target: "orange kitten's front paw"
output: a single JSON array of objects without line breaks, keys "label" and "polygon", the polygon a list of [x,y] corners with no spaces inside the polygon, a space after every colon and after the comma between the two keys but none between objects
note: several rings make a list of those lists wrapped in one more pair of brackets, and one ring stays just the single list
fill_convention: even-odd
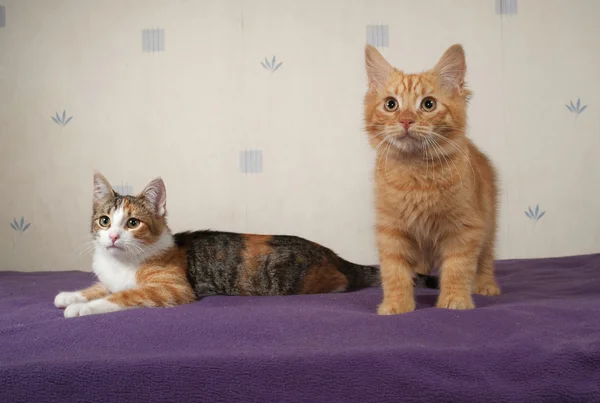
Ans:
[{"label": "orange kitten's front paw", "polygon": [[448,294],[444,295],[440,295],[440,296],[436,305],[439,308],[448,309],[463,310],[476,308],[471,295],[467,294],[464,295],[460,294]]},{"label": "orange kitten's front paw", "polygon": [[474,290],[474,293],[478,295],[491,296],[496,296],[501,294],[501,290],[497,284],[494,280],[485,280],[487,281],[476,282]]},{"label": "orange kitten's front paw", "polygon": [[415,300],[407,300],[405,301],[384,301],[379,305],[378,310],[378,315],[389,315],[400,314],[415,311]]}]

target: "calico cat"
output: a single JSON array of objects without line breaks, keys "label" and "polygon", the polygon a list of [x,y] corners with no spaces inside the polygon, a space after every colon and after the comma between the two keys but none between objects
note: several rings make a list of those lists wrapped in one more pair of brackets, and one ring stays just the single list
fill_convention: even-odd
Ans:
[{"label": "calico cat", "polygon": [[377,152],[375,172],[377,239],[381,263],[381,272],[384,297],[378,309],[379,314],[395,314],[413,311],[415,307],[412,280],[415,273],[427,273],[435,266],[440,268],[440,293],[436,307],[454,309],[474,309],[472,293],[484,295],[500,295],[500,290],[494,276],[494,256],[497,210],[497,188],[495,171],[490,161],[466,136],[466,108],[471,93],[465,86],[466,63],[463,48],[455,44],[447,50],[433,69],[419,74],[407,74],[392,67],[374,47],[367,46],[365,52],[369,87],[365,97],[364,114],[369,141]]},{"label": "calico cat", "polygon": [[[123,196],[116,193],[102,174],[96,173],[94,177],[93,211],[91,229],[95,244],[93,270],[100,282],[80,291],[58,293],[54,302],[56,307],[65,308],[64,317],[73,317],[110,312],[136,307],[168,307],[192,302],[203,296],[220,294],[229,295],[280,295],[340,292],[350,289],[380,285],[379,268],[359,265],[344,260],[327,248],[299,237],[255,235],[208,231],[186,232],[172,234],[167,225],[166,214],[166,190],[162,179],[155,179],[137,196]],[[436,277],[422,276],[417,279],[417,285],[433,288],[437,287]]]}]

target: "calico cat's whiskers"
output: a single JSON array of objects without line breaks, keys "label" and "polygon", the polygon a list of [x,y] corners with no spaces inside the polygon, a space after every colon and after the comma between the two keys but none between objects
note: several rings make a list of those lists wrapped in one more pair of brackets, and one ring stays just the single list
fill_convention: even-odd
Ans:
[{"label": "calico cat's whiskers", "polygon": [[140,246],[133,242],[129,241],[124,241],[122,245],[125,251],[126,256],[132,261],[138,262],[143,260],[143,256],[145,253],[144,249]]},{"label": "calico cat's whiskers", "polygon": [[126,240],[122,244],[126,254],[132,261],[141,263],[145,261],[155,255],[160,249],[153,244],[147,244],[142,247],[142,246],[135,242]]},{"label": "calico cat's whiskers", "polygon": [[147,245],[143,248],[142,248],[137,245],[136,246],[141,249],[140,260],[142,262],[144,262],[151,258],[159,252],[161,248],[155,245],[156,244],[150,244],[152,245]]},{"label": "calico cat's whiskers", "polygon": [[95,242],[94,240],[90,240],[83,243],[73,250],[69,255],[74,256],[73,261],[77,261],[95,249]]}]

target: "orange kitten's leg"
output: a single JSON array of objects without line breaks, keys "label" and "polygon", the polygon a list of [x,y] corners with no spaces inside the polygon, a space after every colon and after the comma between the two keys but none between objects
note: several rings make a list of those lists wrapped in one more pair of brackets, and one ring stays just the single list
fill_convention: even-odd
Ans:
[{"label": "orange kitten's leg", "polygon": [[386,227],[378,227],[377,232],[377,238],[381,263],[381,270],[383,293],[384,295],[382,303],[378,306],[378,314],[383,315],[399,314],[413,311],[415,307],[413,279],[414,273],[412,267],[416,261],[415,256],[415,246],[411,241],[406,233]]},{"label": "orange kitten's leg", "polygon": [[434,261],[435,261],[432,248],[425,244],[422,246],[417,267],[415,268],[415,272],[421,274],[428,275],[431,271],[435,265]]},{"label": "orange kitten's leg", "polygon": [[86,289],[80,291],[72,292],[62,292],[58,294],[55,298],[54,303],[56,307],[61,308],[65,308],[70,305],[76,303],[83,303],[100,298],[107,296],[109,292],[107,288],[101,283],[97,283]]},{"label": "orange kitten's leg", "polygon": [[474,292],[475,294],[491,296],[500,295],[501,291],[495,279],[494,270],[494,258],[493,245],[487,245],[482,251],[480,256],[475,279]]},{"label": "orange kitten's leg", "polygon": [[472,297],[472,292],[480,250],[481,231],[471,229],[464,233],[449,236],[441,245],[442,264],[440,270],[440,293],[437,304],[437,308],[456,309],[471,309],[475,307]]}]

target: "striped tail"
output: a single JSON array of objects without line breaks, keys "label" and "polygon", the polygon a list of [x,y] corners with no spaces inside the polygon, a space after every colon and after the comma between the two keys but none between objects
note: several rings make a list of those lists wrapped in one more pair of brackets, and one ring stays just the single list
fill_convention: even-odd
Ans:
[{"label": "striped tail", "polygon": [[[342,272],[347,278],[349,282],[349,289],[357,289],[369,287],[376,287],[381,285],[380,270],[378,266],[368,266],[355,264],[344,260]],[[427,275],[417,273],[414,278],[414,286],[420,288],[428,288],[435,289],[439,288],[439,277]]]}]

